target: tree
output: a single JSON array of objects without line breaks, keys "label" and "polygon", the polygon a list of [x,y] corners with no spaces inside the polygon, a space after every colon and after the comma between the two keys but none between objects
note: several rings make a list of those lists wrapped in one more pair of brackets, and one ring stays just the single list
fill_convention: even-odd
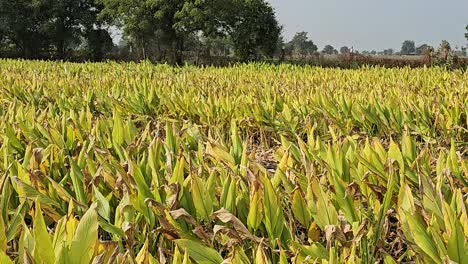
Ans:
[{"label": "tree", "polygon": [[154,0],[150,1],[118,0],[100,0],[104,5],[104,9],[100,16],[108,17],[117,25],[123,28],[124,34],[129,37],[130,43],[139,47],[144,58],[148,57],[146,51],[150,42],[158,42],[158,48],[169,49],[173,55],[173,61],[179,65],[183,60],[183,53],[186,49],[187,41],[196,37],[202,37],[209,39],[231,37],[236,53],[242,60],[247,60],[260,55],[271,56],[276,50],[281,28],[276,19],[273,8],[263,0],[207,0],[203,1],[183,0]]},{"label": "tree", "polygon": [[172,0],[168,1],[158,0],[150,1],[116,0],[100,0],[104,7],[100,14],[101,18],[105,18],[122,28],[124,34],[128,39],[128,45],[134,47],[140,51],[143,59],[147,58],[147,50],[150,42],[155,41],[163,41],[173,52],[174,60],[178,62],[182,61],[181,53],[183,49],[183,32],[176,30],[175,24],[176,14],[182,10],[184,1],[180,1]]},{"label": "tree", "polygon": [[[82,44],[87,42],[89,48],[91,48],[90,52],[95,55],[96,51],[104,47],[108,47],[108,42],[109,34],[97,17],[103,6],[94,0],[50,0],[50,11],[51,19],[46,24],[47,32],[59,58],[65,58],[69,50],[75,49]],[[90,46],[90,44],[97,45],[96,47]],[[104,41],[105,43],[100,44],[99,41]]]},{"label": "tree", "polygon": [[426,55],[432,48],[432,47],[426,44],[422,44],[422,45],[416,48],[415,53],[417,55]]},{"label": "tree", "polygon": [[340,53],[343,54],[349,54],[350,53],[350,49],[346,46],[344,46],[340,48]]},{"label": "tree", "polygon": [[449,52],[451,51],[451,47],[450,43],[446,40],[443,40],[440,45],[439,50],[443,51],[444,52]]},{"label": "tree", "polygon": [[46,23],[47,32],[59,58],[65,58],[67,50],[72,47],[80,45],[81,27],[80,21],[83,15],[84,16],[82,7],[80,1],[66,0],[52,0],[50,11],[53,19]]},{"label": "tree", "polygon": [[292,54],[297,56],[304,57],[305,57],[312,54],[318,50],[318,48],[313,42],[313,41],[308,39],[308,33],[303,31],[301,32],[297,32],[287,46],[288,46]]},{"label": "tree", "polygon": [[278,41],[280,37],[282,29],[277,20],[273,9],[270,4],[269,4],[263,0],[243,0],[238,12],[238,17],[236,18],[230,35],[233,42],[236,55],[243,61],[255,59],[259,56],[264,56],[269,57],[273,56],[277,48]]},{"label": "tree", "polygon": [[87,33],[96,30],[104,30],[96,17],[101,7],[93,0],[26,0],[12,1],[0,0],[0,29],[3,33],[3,44],[18,52],[17,56],[28,58],[49,58],[53,53],[59,58],[64,58],[67,51],[71,49],[75,49],[81,45],[86,38]]},{"label": "tree", "polygon": [[322,53],[331,55],[332,54],[336,54],[337,52],[334,48],[334,47],[330,45],[326,45],[322,51]]},{"label": "tree", "polygon": [[99,61],[103,59],[106,53],[110,51],[114,46],[112,39],[108,31],[103,29],[88,29],[85,34],[86,42],[86,47],[89,53],[90,58],[96,61]]},{"label": "tree", "polygon": [[467,32],[465,33],[465,37],[468,41],[468,25],[466,26],[466,30]]},{"label": "tree", "polygon": [[451,45],[450,44],[447,40],[443,40],[440,45],[438,49],[438,52],[441,57],[445,60],[448,58],[452,51]]},{"label": "tree", "polygon": [[12,50],[16,50],[17,56],[25,58],[38,58],[40,53],[49,46],[49,40],[46,29],[44,26],[45,22],[50,19],[50,7],[48,2],[44,0],[31,1],[31,0],[13,1],[0,0],[0,25],[3,37],[3,42],[11,46]]},{"label": "tree", "polygon": [[414,54],[416,50],[415,46],[415,42],[413,41],[407,40],[403,42],[400,53],[402,54],[400,55],[409,55]]},{"label": "tree", "polygon": [[385,49],[383,52],[384,55],[386,56],[390,56],[394,55],[394,50],[390,48],[391,49]]}]

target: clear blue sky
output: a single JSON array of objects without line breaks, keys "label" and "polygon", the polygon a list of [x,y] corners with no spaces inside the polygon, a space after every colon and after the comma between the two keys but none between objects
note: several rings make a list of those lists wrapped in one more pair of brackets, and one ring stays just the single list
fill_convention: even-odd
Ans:
[{"label": "clear blue sky", "polygon": [[464,38],[465,28],[468,23],[468,0],[330,0],[267,0],[275,8],[279,22],[284,26],[284,35],[288,41],[296,32],[301,31],[309,32],[309,36],[321,49],[325,44],[330,44],[337,48],[345,45],[360,50],[382,50],[388,48],[399,50],[403,41],[407,39],[415,41],[417,46],[424,43],[436,46],[444,39],[449,41],[452,47],[466,45],[468,41]]}]

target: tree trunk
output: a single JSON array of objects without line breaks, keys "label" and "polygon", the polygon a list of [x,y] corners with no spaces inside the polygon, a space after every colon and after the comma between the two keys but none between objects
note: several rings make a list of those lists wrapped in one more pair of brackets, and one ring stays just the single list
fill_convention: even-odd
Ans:
[{"label": "tree trunk", "polygon": [[142,57],[143,60],[146,60],[147,56],[146,54],[145,43],[143,39],[141,41]]},{"label": "tree trunk", "polygon": [[183,55],[184,45],[184,41],[183,37],[178,37],[176,41],[175,49],[174,50],[175,64],[181,66],[183,65]]}]

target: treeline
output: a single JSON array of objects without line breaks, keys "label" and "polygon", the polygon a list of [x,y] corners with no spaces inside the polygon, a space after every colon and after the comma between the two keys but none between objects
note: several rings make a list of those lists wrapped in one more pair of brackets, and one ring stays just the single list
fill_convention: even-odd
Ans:
[{"label": "treeline", "polygon": [[[263,60],[278,62],[284,61],[322,65],[339,65],[382,64],[391,66],[405,64],[412,65],[443,64],[464,64],[466,60],[457,58],[466,56],[466,47],[452,49],[446,40],[437,48],[424,44],[417,47],[414,41],[404,41],[400,51],[389,49],[381,51],[359,51],[347,46],[336,48],[328,44],[320,50],[308,36],[307,32],[297,32],[290,41],[283,40],[281,26],[277,21],[274,9],[265,0],[18,0],[12,1],[0,0],[0,57],[6,57],[32,59],[55,59],[81,61],[85,60],[98,61],[107,59],[120,60],[140,60],[145,59],[155,62],[166,62],[176,64],[187,62],[197,64],[224,64],[240,61]],[[419,60],[395,58],[374,58],[375,55],[393,56],[398,55],[424,55]],[[468,40],[468,25],[466,36]]]},{"label": "treeline", "polygon": [[65,59],[71,55],[71,51],[82,51],[83,55],[91,59],[98,60],[102,59],[113,47],[112,39],[106,26],[107,22],[98,18],[104,7],[103,3],[92,0],[17,0],[13,1],[5,0],[0,0],[0,53],[4,56],[32,59],[42,58],[55,59]]},{"label": "treeline", "polygon": [[[91,60],[101,60],[107,58],[148,59],[154,61],[167,61],[175,63],[183,63],[185,56],[196,58],[213,55],[234,56],[240,60],[255,60],[274,56],[278,49],[278,44],[282,29],[275,16],[273,8],[263,0],[83,0],[18,0],[14,1],[0,0],[0,53],[4,56],[27,58],[69,59],[81,57]],[[119,32],[123,33],[121,43],[115,47],[111,35]]]}]

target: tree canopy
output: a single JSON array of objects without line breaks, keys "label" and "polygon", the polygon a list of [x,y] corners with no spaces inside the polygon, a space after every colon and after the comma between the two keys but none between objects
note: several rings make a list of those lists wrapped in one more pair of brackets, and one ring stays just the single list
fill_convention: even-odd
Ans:
[{"label": "tree canopy", "polygon": [[468,25],[466,26],[466,30],[467,32],[465,33],[465,37],[468,41]]},{"label": "tree canopy", "polygon": [[203,45],[205,50],[212,43],[222,43],[226,45],[223,50],[229,49],[242,60],[249,60],[271,56],[277,51],[281,30],[273,8],[265,0],[20,0],[14,1],[0,0],[0,52],[7,50],[14,52],[13,56],[28,58],[53,58],[66,59],[70,51],[83,50],[83,55],[98,61],[114,47],[109,28],[111,25],[123,33],[123,42],[130,50],[139,52],[143,60],[158,52],[158,58],[164,57],[175,63],[182,63],[184,52],[197,49]]},{"label": "tree canopy", "polygon": [[290,54],[291,55],[303,57],[307,56],[312,54],[318,50],[318,48],[314,43],[314,42],[307,37],[308,33],[303,31],[301,32],[297,32],[292,39],[286,46],[286,48]]},{"label": "tree canopy", "polygon": [[346,46],[344,46],[340,48],[340,53],[343,54],[347,54],[351,52],[351,50]]},{"label": "tree canopy", "polygon": [[433,49],[430,45],[424,44],[421,45],[415,49],[415,54],[418,55],[423,55],[427,54]]},{"label": "tree canopy", "polygon": [[[305,31],[297,32],[289,42],[282,38],[282,26],[278,23],[274,8],[265,0],[14,0],[0,0],[0,57],[17,57],[29,59],[72,59],[79,58],[97,61],[107,58],[138,60],[143,59],[180,64],[187,60],[198,63],[200,57],[208,59],[202,62],[210,63],[210,59],[218,57],[245,61],[258,60],[273,57],[283,60],[287,56],[291,58],[319,58],[318,48]],[[395,53],[390,49],[379,52],[373,51],[362,53],[392,55],[422,55],[434,49],[424,44],[416,48],[414,41],[407,40],[402,43],[401,51]],[[326,45],[320,53],[325,54],[338,54],[337,50],[331,45]],[[338,49],[342,55],[352,51],[345,46]],[[448,54],[451,49],[445,45],[439,49]],[[119,39],[121,43],[116,47],[113,42]],[[111,34],[120,35],[122,38],[112,38]],[[468,40],[468,24],[465,35]]]},{"label": "tree canopy", "polygon": [[137,0],[99,0],[105,6],[101,16],[107,18],[115,24],[121,27],[131,43],[141,49],[144,57],[146,57],[147,46],[155,42],[159,43],[159,49],[168,50],[173,56],[173,60],[177,63],[181,63],[183,59],[183,53],[186,49],[187,40],[195,36],[207,39],[220,38],[230,38],[234,49],[239,58],[243,60],[253,59],[259,56],[271,56],[276,50],[276,44],[281,33],[281,28],[277,22],[273,8],[263,0],[207,0],[203,1],[183,0],[153,0],[149,1]]},{"label": "tree canopy", "polygon": [[338,52],[334,47],[330,45],[327,45],[323,48],[322,53],[330,55],[335,54],[339,53]]},{"label": "tree canopy", "polygon": [[[90,48],[91,52],[94,57],[100,57],[103,51],[104,46],[108,48],[109,33],[102,28],[102,23],[97,19],[97,15],[103,7],[93,0],[24,0],[14,1],[0,0],[0,33],[2,33],[1,42],[3,47],[9,47],[17,53],[16,56],[27,58],[38,58],[52,54],[58,58],[62,59],[66,57],[68,50],[72,49],[84,44]],[[107,43],[103,46],[102,42]]]},{"label": "tree canopy", "polygon": [[400,55],[409,55],[414,54],[416,50],[415,43],[414,41],[409,40],[405,40],[402,45],[400,53],[402,54]]}]

